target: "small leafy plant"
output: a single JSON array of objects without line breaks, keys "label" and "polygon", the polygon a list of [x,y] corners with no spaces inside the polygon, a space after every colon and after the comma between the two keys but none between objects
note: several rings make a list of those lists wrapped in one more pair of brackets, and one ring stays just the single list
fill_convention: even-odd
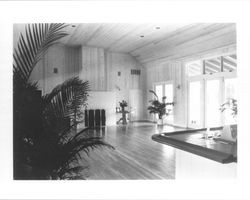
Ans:
[{"label": "small leafy plant", "polygon": [[125,108],[125,107],[129,106],[128,105],[126,101],[124,99],[121,103],[120,101],[119,104],[123,111]]},{"label": "small leafy plant", "polygon": [[167,97],[166,96],[162,97],[162,102],[160,102],[158,97],[156,93],[152,90],[149,90],[149,92],[151,92],[154,96],[155,98],[154,99],[149,101],[151,104],[147,109],[148,109],[150,114],[158,114],[159,119],[163,119],[161,118],[165,115],[169,115],[169,114],[171,110],[172,109],[166,109],[166,106],[170,105],[174,105],[174,102],[166,102]]}]

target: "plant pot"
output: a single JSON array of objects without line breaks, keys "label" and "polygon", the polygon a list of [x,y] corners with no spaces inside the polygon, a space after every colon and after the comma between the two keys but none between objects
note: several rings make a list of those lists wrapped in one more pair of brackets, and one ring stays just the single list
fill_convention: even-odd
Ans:
[{"label": "plant pot", "polygon": [[163,117],[162,119],[158,119],[157,121],[157,125],[163,125]]}]

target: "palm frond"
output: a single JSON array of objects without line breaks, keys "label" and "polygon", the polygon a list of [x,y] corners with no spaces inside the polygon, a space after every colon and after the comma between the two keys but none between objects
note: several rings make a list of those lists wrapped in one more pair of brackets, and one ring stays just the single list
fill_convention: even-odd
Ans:
[{"label": "palm frond", "polygon": [[158,96],[155,91],[151,90],[148,91],[151,92],[156,98],[158,101]]},{"label": "palm frond", "polygon": [[13,66],[14,72],[14,77],[18,77],[19,81],[26,83],[28,80],[32,71],[37,63],[48,49],[50,47],[58,42],[58,40],[68,35],[63,29],[68,26],[64,24],[34,24],[26,26],[26,30],[25,35],[20,35],[19,41],[16,48],[15,48],[13,56],[14,60]]},{"label": "palm frond", "polygon": [[90,156],[89,155],[90,150],[92,150],[96,148],[100,148],[101,146],[111,148],[109,149],[114,149],[114,147],[108,144],[101,139],[103,138],[98,137],[84,138],[86,137],[81,138],[77,137],[73,137],[67,144],[64,144],[65,151],[67,152],[68,156],[66,159],[67,160],[75,159],[75,156],[79,157],[77,158],[79,159],[83,158],[82,153],[83,151],[86,155]]},{"label": "palm frond", "polygon": [[78,78],[79,77],[75,77],[68,80],[67,80],[63,83],[56,86],[51,92],[43,97],[43,100],[45,104],[44,114],[45,116],[49,114],[51,118],[52,117],[56,118],[69,117],[76,117],[73,115],[78,114],[82,107],[86,105],[86,101],[88,96],[89,89],[89,85],[88,81],[83,81]]},{"label": "palm frond", "polygon": [[[40,155],[42,155],[37,158],[38,163],[36,164],[38,165],[44,169],[47,169],[47,171],[57,171],[58,175],[64,179],[69,179],[64,176],[70,177],[70,172],[72,172],[71,177],[77,175],[77,169],[83,169],[86,167],[82,168],[82,165],[79,165],[79,160],[85,160],[84,158],[84,154],[89,155],[90,150],[104,146],[113,149],[114,147],[106,143],[100,138],[96,137],[97,138],[80,138],[76,139],[76,137],[72,137],[72,139],[66,143],[60,145],[58,144],[54,144],[55,149],[50,145],[48,145],[52,147],[51,149],[44,149],[45,151],[41,153],[41,149],[40,151]],[[74,175],[72,169],[71,171],[72,166],[77,167],[74,172],[76,174]],[[80,170],[78,175],[81,175]]]},{"label": "palm frond", "polygon": [[82,179],[84,180],[85,178],[83,174],[81,173],[85,170],[90,168],[87,166],[76,166],[74,167],[70,167],[62,168],[58,174],[59,174],[61,179],[68,180],[73,180]]}]

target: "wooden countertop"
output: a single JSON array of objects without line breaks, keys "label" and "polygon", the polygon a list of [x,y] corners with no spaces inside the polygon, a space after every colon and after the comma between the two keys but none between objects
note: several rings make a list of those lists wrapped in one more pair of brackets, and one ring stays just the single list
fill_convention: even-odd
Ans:
[{"label": "wooden countertop", "polygon": [[[153,140],[176,148],[182,150],[213,160],[222,163],[226,163],[237,162],[237,143],[234,143],[222,141],[217,138],[212,138],[204,139],[204,133],[207,129],[192,129],[194,130],[189,130],[173,132],[168,133],[156,134],[152,136]],[[212,128],[211,131],[221,132],[222,126],[217,128]]]}]

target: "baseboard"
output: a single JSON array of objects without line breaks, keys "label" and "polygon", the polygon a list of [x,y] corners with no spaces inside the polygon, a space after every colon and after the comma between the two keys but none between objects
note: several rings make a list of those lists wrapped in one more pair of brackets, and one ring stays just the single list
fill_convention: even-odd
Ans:
[{"label": "baseboard", "polygon": [[131,123],[136,122],[140,122],[153,123],[157,123],[151,120],[133,120],[135,121],[130,121]]},{"label": "baseboard", "polygon": [[187,126],[184,126],[179,124],[172,124],[172,126],[179,128],[185,128],[186,130]]}]

